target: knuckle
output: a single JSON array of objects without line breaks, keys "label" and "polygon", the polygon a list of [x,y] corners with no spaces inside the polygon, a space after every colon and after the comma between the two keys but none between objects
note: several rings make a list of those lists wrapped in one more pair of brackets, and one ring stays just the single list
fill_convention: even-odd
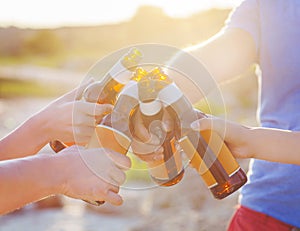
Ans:
[{"label": "knuckle", "polygon": [[120,186],[121,185],[124,183],[125,183],[126,179],[126,174],[122,171],[120,171],[118,182]]},{"label": "knuckle", "polygon": [[131,168],[131,161],[129,157],[125,156],[125,157],[124,161],[125,159],[124,163],[124,167],[129,168],[127,169]]}]

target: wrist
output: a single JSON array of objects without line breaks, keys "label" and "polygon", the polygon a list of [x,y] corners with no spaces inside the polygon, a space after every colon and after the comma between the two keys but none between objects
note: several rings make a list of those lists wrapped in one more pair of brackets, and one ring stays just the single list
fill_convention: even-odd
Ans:
[{"label": "wrist", "polygon": [[47,111],[43,110],[36,114],[31,118],[31,122],[33,125],[36,135],[39,140],[45,144],[49,143],[52,139],[52,130],[51,121],[48,117],[49,113]]},{"label": "wrist", "polygon": [[[38,113],[33,116],[27,121],[28,125],[28,127],[30,130],[30,135],[33,136],[34,140],[35,143],[43,146],[49,142],[50,141],[49,130],[46,121],[41,113]],[[35,132],[32,132],[33,131]]]},{"label": "wrist", "polygon": [[247,158],[256,158],[256,153],[257,153],[256,149],[258,144],[257,145],[257,141],[256,143],[258,137],[257,136],[257,128],[252,127],[250,128],[246,128],[245,126],[246,131],[244,132],[245,144],[247,156]]},{"label": "wrist", "polygon": [[38,190],[42,197],[60,193],[61,189],[63,173],[62,172],[63,168],[60,166],[59,161],[56,157],[56,155],[48,154],[40,154],[29,158],[30,161],[21,164],[24,169],[24,175],[28,175],[30,172],[32,183]]},{"label": "wrist", "polygon": [[50,183],[49,186],[50,187],[53,194],[64,194],[67,180],[67,175],[68,165],[70,162],[68,159],[68,155],[64,154],[56,154],[51,156],[49,160],[50,169],[49,167],[48,178]]}]

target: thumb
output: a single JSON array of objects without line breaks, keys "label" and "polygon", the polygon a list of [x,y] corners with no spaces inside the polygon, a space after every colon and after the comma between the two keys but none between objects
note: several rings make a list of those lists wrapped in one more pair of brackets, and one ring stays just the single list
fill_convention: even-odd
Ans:
[{"label": "thumb", "polygon": [[80,85],[66,94],[64,98],[64,99],[68,101],[79,100],[82,96],[83,92],[90,84],[94,82],[94,79],[92,78],[88,80],[84,83]]},{"label": "thumb", "polygon": [[131,165],[131,161],[130,158],[123,154],[115,152],[111,150],[108,151],[110,152],[107,152],[108,155],[114,163],[115,165],[121,169],[126,170],[130,169]]},{"label": "thumb", "polygon": [[109,104],[94,104],[94,114],[97,116],[101,116],[111,113],[113,109],[113,105]]},{"label": "thumb", "polygon": [[102,116],[108,114],[112,111],[113,107],[113,105],[109,104],[101,104],[86,102],[82,101],[78,101],[77,104],[78,105],[77,108],[81,111],[87,114],[87,115],[94,116]]},{"label": "thumb", "polygon": [[79,88],[74,89],[74,94],[73,92],[74,96],[73,97],[77,100],[79,100],[81,98],[84,91],[87,87],[95,81],[93,78],[88,79],[85,83],[84,83],[78,87]]},{"label": "thumb", "polygon": [[191,125],[190,125],[192,129],[197,131],[210,130],[212,129],[212,126],[213,122],[211,118],[201,118],[203,119],[199,119],[191,123]]}]

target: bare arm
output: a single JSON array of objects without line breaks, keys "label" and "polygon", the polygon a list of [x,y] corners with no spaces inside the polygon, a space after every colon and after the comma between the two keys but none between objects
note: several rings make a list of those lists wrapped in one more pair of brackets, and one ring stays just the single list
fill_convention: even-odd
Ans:
[{"label": "bare arm", "polygon": [[95,116],[99,119],[106,113],[110,112],[113,106],[106,104],[102,105],[80,101],[78,99],[77,95],[81,95],[81,93],[87,86],[90,82],[75,89],[59,98],[48,105],[43,109],[30,117],[30,118],[0,141],[0,160],[13,159],[35,154],[44,146],[52,140],[58,140],[69,143],[74,143],[75,139],[77,144],[83,145],[87,143],[95,127]]},{"label": "bare arm", "polygon": [[16,129],[1,140],[0,141],[0,160],[5,160],[23,157],[26,156],[36,154],[41,148],[47,144],[49,140],[47,132],[45,128],[45,124],[43,124],[41,118],[34,116],[30,118]]},{"label": "bare arm", "polygon": [[193,47],[187,48],[187,52],[188,51],[202,62],[218,83],[237,76],[247,69],[250,65],[257,61],[257,57],[255,43],[253,39],[249,33],[241,29],[233,28],[228,28],[230,29],[223,30],[208,40]]},{"label": "bare arm", "polygon": [[193,128],[197,130],[202,130],[211,129],[219,134],[224,139],[234,156],[238,158],[254,158],[277,162],[300,165],[300,132],[268,128],[263,128],[259,127],[251,128],[247,127],[215,117],[207,118],[196,121],[192,124]]},{"label": "bare arm", "polygon": [[[52,194],[63,194],[70,197],[78,199],[83,199],[91,201],[100,201],[104,200],[119,206],[122,202],[122,198],[118,195],[119,185],[123,184],[125,180],[125,173],[122,171],[130,168],[130,161],[128,157],[105,149],[91,149],[87,150],[76,146],[73,146],[62,151],[63,152],[56,155],[43,154],[11,160],[4,161],[0,161],[0,214],[4,214],[26,205],[28,203],[36,201]],[[90,167],[89,163],[97,164],[97,169]]]},{"label": "bare arm", "polygon": [[[254,40],[250,34],[243,30],[235,28],[229,28],[221,31],[214,36],[207,40],[194,46],[188,47],[184,50],[192,55],[199,60],[199,62],[204,64],[205,67],[211,75],[217,84],[237,76],[247,69],[252,64],[257,61],[257,57],[256,46]],[[199,89],[189,82],[180,74],[171,71],[170,75],[177,84],[193,103],[199,101]],[[211,77],[204,73],[202,74],[204,75],[190,76],[194,82],[198,83],[198,88],[207,89],[206,91],[213,90],[209,88],[215,87],[206,79]],[[176,67],[180,67],[186,61],[185,56],[179,53],[169,62]]]}]

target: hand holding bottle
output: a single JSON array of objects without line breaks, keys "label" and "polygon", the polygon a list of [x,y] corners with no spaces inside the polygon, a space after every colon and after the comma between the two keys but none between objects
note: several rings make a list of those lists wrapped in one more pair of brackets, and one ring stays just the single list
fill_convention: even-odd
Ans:
[{"label": "hand holding bottle", "polygon": [[65,149],[58,154],[52,157],[56,159],[56,168],[61,170],[56,173],[60,175],[61,183],[59,186],[59,193],[77,199],[81,199],[93,201],[100,201],[104,200],[114,205],[118,205],[122,204],[122,197],[118,194],[119,190],[119,186],[125,182],[126,177],[124,171],[130,168],[130,159],[127,157],[111,150],[103,148],[92,149],[88,149],[78,146],[72,146]]},{"label": "hand holding bottle", "polygon": [[[78,99],[82,98],[86,102],[102,104],[110,104],[114,105],[120,92],[132,76],[132,74],[138,64],[142,58],[142,54],[137,48],[133,48],[117,61],[113,67],[109,70],[101,80],[93,83],[83,89],[81,94],[78,94]],[[49,143],[52,149],[57,152],[69,146],[58,140],[56,140]],[[99,116],[95,115],[96,120],[94,126],[100,122],[102,118],[102,115]],[[87,133],[89,133],[91,129],[87,128]],[[82,119],[79,117],[79,122],[80,124]],[[86,136],[82,133],[84,138]],[[79,141],[82,139],[79,137]],[[85,131],[82,132],[86,133]]]},{"label": "hand holding bottle", "polygon": [[212,130],[217,133],[220,137],[224,136],[224,140],[226,144],[232,153],[236,158],[252,158],[251,148],[248,146],[248,142],[249,138],[248,136],[249,128],[246,127],[239,124],[216,117],[212,116],[208,116],[207,118],[203,118],[195,121],[190,125],[194,130],[199,131]]},{"label": "hand holding bottle", "polygon": [[43,128],[45,129],[48,141],[59,140],[65,143],[75,143],[75,140],[78,145],[84,145],[88,142],[90,138],[96,123],[95,118],[101,118],[112,110],[112,105],[108,104],[103,104],[101,105],[93,103],[86,102],[78,100],[86,87],[94,81],[90,81],[75,89],[59,98],[50,104],[38,113],[40,118],[42,118],[43,122]]}]

